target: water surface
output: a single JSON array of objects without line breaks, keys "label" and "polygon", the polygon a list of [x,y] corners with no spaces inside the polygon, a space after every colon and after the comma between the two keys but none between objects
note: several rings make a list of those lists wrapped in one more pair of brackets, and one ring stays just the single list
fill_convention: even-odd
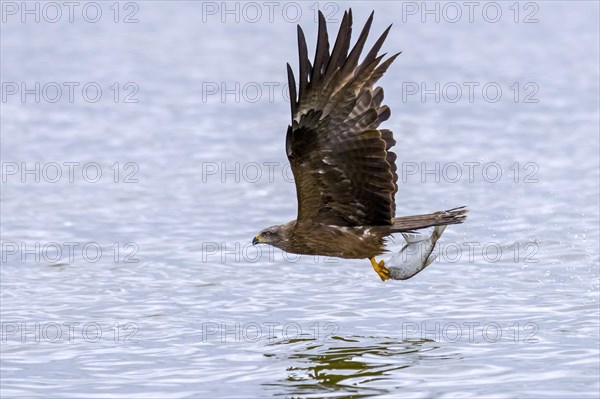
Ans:
[{"label": "water surface", "polygon": [[[598,4],[593,2],[539,2],[536,9],[521,5],[517,23],[509,3],[502,3],[502,18],[493,24],[476,12],[474,22],[422,19],[400,2],[352,3],[357,24],[375,8],[375,33],[395,23],[383,51],[404,51],[381,82],[393,116],[385,125],[396,133],[400,175],[398,215],[470,206],[467,224],[449,227],[438,244],[439,260],[411,280],[382,283],[366,261],[293,256],[249,245],[253,235],[266,226],[296,218],[295,192],[286,163],[283,140],[290,113],[284,93],[286,60],[295,65],[295,20],[276,9],[271,22],[264,5],[258,22],[239,8],[239,22],[210,3],[139,1],[136,9],[122,7],[116,24],[109,3],[102,3],[102,19],[93,24],[76,15],[74,22],[26,22],[9,15],[1,27],[2,81],[26,85],[78,82],[72,103],[66,93],[54,103],[51,88],[36,103],[34,95],[10,95],[2,102],[1,287],[3,397],[398,397],[597,397],[599,393],[598,306],[598,215],[599,147]],[[301,18],[312,52],[316,30],[312,5],[301,3]],[[97,103],[83,97],[80,89],[92,81],[103,90]],[[327,15],[339,20],[344,3],[328,3]],[[136,23],[121,23],[134,10]],[[396,250],[404,243],[399,235],[391,247]],[[492,92],[497,86],[503,91],[496,102]],[[534,10],[537,22],[523,23]],[[454,103],[456,85],[464,91]],[[422,88],[434,91],[421,98]],[[468,86],[476,88],[471,102]]]}]

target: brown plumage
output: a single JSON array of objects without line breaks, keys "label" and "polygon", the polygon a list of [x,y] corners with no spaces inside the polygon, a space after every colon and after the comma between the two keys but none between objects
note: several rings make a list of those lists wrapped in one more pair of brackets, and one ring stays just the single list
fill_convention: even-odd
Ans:
[{"label": "brown plumage", "polygon": [[386,29],[359,65],[359,58],[365,44],[373,19],[372,12],[351,51],[352,11],[345,12],[332,51],[329,51],[329,42],[324,16],[319,12],[318,38],[313,65],[309,59],[303,30],[298,25],[299,65],[298,93],[292,68],[287,64],[292,120],[286,135],[286,150],[295,180],[298,203],[297,219],[286,224],[267,228],[254,238],[253,243],[266,243],[292,253],[331,256],[346,258],[370,258],[374,267],[382,279],[386,280],[386,270],[382,263],[376,264],[373,258],[385,252],[385,237],[394,233],[411,231],[432,226],[462,223],[467,215],[464,207],[423,215],[395,218],[395,194],[397,190],[396,155],[390,149],[396,143],[390,130],[377,128],[391,115],[389,107],[382,104],[383,89],[374,85],[400,53],[383,60],[385,56],[378,53],[391,27]]}]

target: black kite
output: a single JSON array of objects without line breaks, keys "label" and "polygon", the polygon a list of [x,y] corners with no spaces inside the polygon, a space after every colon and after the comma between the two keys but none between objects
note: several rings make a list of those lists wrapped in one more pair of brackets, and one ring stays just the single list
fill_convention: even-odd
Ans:
[{"label": "black kite", "polygon": [[324,16],[319,12],[318,40],[313,64],[309,61],[306,42],[302,29],[298,25],[299,61],[299,79],[298,92],[292,68],[287,64],[292,120],[286,134],[286,150],[295,180],[298,204],[297,219],[282,225],[272,226],[261,231],[253,240],[253,244],[266,243],[291,253],[328,256],[352,259],[367,258],[383,281],[389,279],[390,273],[382,261],[378,263],[374,257],[385,252],[386,237],[393,234],[434,226],[462,223],[466,217],[465,207],[421,215],[395,217],[395,195],[397,191],[396,154],[389,149],[396,143],[390,130],[377,128],[381,123],[390,117],[390,108],[382,104],[383,88],[374,86],[400,52],[382,61],[385,55],[377,55],[391,27],[384,31],[360,64],[358,62],[373,20],[373,12],[366,23],[355,45],[349,53],[352,27],[352,10],[344,13],[338,34],[331,53]]}]

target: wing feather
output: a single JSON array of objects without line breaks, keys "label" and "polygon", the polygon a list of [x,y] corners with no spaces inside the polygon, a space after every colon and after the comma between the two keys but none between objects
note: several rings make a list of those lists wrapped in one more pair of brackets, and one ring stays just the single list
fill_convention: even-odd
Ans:
[{"label": "wing feather", "polygon": [[344,12],[341,24],[331,55],[328,66],[326,71],[326,75],[330,75],[334,70],[343,66],[343,63],[346,58],[350,43],[352,19],[351,9],[350,12]]},{"label": "wing feather", "polygon": [[298,24],[297,33],[298,37],[299,55],[299,99],[302,99],[308,85],[308,74],[311,68],[309,59],[308,58],[308,52],[305,37],[303,32],[300,26]]},{"label": "wing feather", "polygon": [[319,16],[318,35],[317,44],[315,54],[315,59],[311,77],[311,82],[315,81],[322,76],[322,70],[328,61],[329,59],[329,44],[328,37],[325,20],[323,14],[319,12]]},{"label": "wing feather", "polygon": [[311,66],[303,30],[298,26],[299,80],[297,93],[295,77],[288,64],[288,74],[292,119],[286,135],[286,150],[295,179],[298,201],[298,223],[308,226],[319,224],[333,224],[343,226],[374,226],[391,225],[395,212],[395,195],[397,191],[396,156],[390,149],[395,143],[392,132],[386,129],[378,129],[378,125],[390,117],[390,108],[382,104],[384,94],[381,87],[373,87],[398,54],[383,61],[385,54],[378,55],[391,27],[387,28],[377,40],[359,65],[359,60],[367,39],[373,20],[373,13],[370,15],[349,54],[352,28],[352,9],[344,13],[334,45],[330,54],[325,17],[319,11],[319,24],[314,61]]},{"label": "wing feather", "polygon": [[287,67],[287,73],[289,90],[291,107],[291,110],[292,120],[297,111],[297,106],[298,104],[296,98],[296,85],[295,80],[291,66],[290,66],[288,62]]},{"label": "wing feather", "polygon": [[363,49],[368,36],[373,19],[374,11],[373,11],[367,21],[361,32],[357,41],[350,53],[342,68],[342,73],[352,71],[356,68],[361,53]]}]

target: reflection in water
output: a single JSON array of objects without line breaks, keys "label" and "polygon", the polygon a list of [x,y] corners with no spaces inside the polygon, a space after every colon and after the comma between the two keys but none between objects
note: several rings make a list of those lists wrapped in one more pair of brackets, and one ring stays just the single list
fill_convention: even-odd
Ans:
[{"label": "reflection in water", "polygon": [[[281,356],[287,353],[291,353],[288,357],[290,365],[287,369],[287,379],[266,386],[286,387],[285,395],[313,395],[320,393],[327,396],[361,398],[390,392],[394,388],[392,384],[383,384],[377,388],[375,381],[392,379],[391,373],[417,364],[423,359],[422,354],[437,349],[435,341],[427,339],[396,341],[389,337],[333,336],[324,343],[311,340],[280,342],[276,345],[285,345],[286,349],[279,353],[265,354],[266,357]],[[290,350],[289,345],[298,346]]]}]

